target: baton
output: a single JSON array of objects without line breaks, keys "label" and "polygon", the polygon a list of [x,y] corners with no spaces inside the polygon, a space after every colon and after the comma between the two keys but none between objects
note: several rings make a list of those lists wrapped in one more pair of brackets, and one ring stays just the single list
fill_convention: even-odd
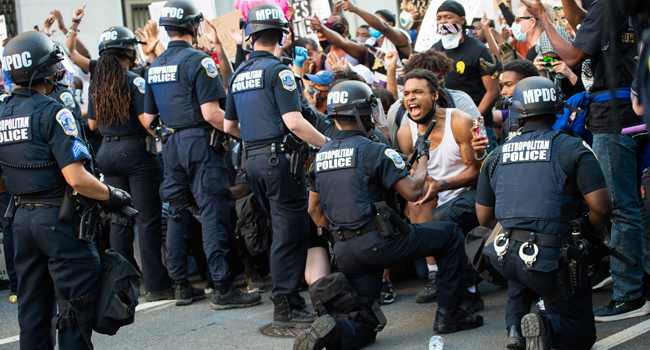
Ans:
[{"label": "baton", "polygon": [[610,255],[618,259],[630,267],[635,268],[638,266],[638,262],[621,252],[616,249],[616,247],[613,247],[597,239],[596,245],[600,247],[599,248],[603,249]]},{"label": "baton", "polygon": [[115,209],[115,210],[129,217],[134,218],[138,216],[138,211],[135,209],[129,206],[123,206],[121,207]]},{"label": "baton", "polygon": [[[426,130],[424,134],[420,134],[418,132],[418,139],[420,135],[422,135],[424,139],[427,139],[435,126],[437,122],[436,120],[432,120]],[[412,166],[417,158],[419,154],[415,149],[414,152],[412,156],[409,161],[409,164]]]}]

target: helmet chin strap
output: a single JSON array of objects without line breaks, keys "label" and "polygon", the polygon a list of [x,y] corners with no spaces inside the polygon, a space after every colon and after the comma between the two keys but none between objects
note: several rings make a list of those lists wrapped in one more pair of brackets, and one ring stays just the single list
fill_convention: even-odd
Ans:
[{"label": "helmet chin strap", "polygon": [[411,120],[417,124],[425,125],[426,124],[427,126],[435,113],[437,109],[437,101],[435,101],[431,110],[425,117],[419,120],[416,120],[411,117],[410,113],[407,112],[407,117]]}]

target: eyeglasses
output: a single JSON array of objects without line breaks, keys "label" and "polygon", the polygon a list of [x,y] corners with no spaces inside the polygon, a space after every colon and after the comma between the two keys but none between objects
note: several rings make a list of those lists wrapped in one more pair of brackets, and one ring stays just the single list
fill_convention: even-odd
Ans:
[{"label": "eyeglasses", "polygon": [[521,17],[517,17],[515,18],[515,22],[518,23],[522,20],[534,19],[533,18],[535,17],[531,16],[525,16]]}]

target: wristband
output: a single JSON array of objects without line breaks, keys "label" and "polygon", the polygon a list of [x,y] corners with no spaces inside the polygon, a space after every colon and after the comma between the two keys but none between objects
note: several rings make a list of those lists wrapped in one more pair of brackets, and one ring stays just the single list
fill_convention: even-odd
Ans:
[{"label": "wristband", "polygon": [[487,153],[484,149],[484,154],[481,158],[477,158],[476,155],[475,153],[475,159],[479,161],[480,161],[486,158],[487,154]]},{"label": "wristband", "polygon": [[81,19],[77,19],[73,18],[71,21],[75,23],[79,23],[78,24],[81,22]]},{"label": "wristband", "polygon": [[440,181],[443,185],[443,187],[441,191],[442,192],[444,192],[446,189],[447,185],[446,180],[442,179]]},{"label": "wristband", "polygon": [[69,31],[66,36],[71,35],[75,36],[76,37],[78,32],[73,31]]}]

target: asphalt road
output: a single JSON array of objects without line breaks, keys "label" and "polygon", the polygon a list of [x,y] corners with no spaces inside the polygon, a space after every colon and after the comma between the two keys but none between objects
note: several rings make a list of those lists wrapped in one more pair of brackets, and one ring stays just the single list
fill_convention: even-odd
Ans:
[{"label": "asphalt road", "polygon": [[[126,350],[143,349],[161,350],[166,349],[292,349],[293,339],[271,338],[260,334],[259,329],[272,321],[272,303],[269,299],[270,291],[263,294],[262,304],[251,308],[220,311],[211,311],[208,299],[183,307],[177,307],[172,304],[165,304],[138,311],[135,324],[124,327],[114,336],[94,334],[92,339],[96,349]],[[377,341],[363,349],[389,349],[420,350],[427,349],[429,338],[435,334],[432,329],[437,304],[416,304],[414,298],[426,281],[413,278],[394,280],[397,296],[395,303],[382,307],[388,320],[388,326],[377,336]],[[504,313],[507,300],[506,291],[483,282],[480,286],[485,302],[485,309],[480,312],[486,323],[478,329],[443,335],[445,349],[505,349],[506,335]],[[641,334],[615,347],[604,347],[597,343],[598,349],[634,350],[650,349],[650,332],[643,332],[650,328],[650,316],[617,322],[597,324],[598,342],[618,332],[628,333],[635,330]],[[0,344],[8,338],[18,334],[17,311],[16,305],[8,304],[9,291],[0,291]],[[611,296],[611,286],[594,294],[594,307],[598,308],[607,304]],[[0,350],[19,349],[18,341],[0,345]],[[266,289],[270,290],[270,277],[265,277]],[[147,305],[141,297],[141,305]]]}]

